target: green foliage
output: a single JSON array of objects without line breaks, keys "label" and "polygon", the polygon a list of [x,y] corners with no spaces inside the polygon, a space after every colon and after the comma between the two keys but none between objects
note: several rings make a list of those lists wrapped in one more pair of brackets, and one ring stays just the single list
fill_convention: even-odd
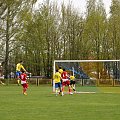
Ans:
[{"label": "green foliage", "polygon": [[119,35],[120,31],[120,13],[119,15],[120,4],[119,0],[113,0],[111,6],[110,17],[107,17],[105,10],[104,5],[102,0],[87,0],[86,14],[80,15],[73,7],[71,3],[66,6],[63,2],[60,8],[57,2],[52,2],[48,0],[42,3],[36,11],[33,4],[36,3],[36,0],[23,0],[25,1],[17,0],[6,0],[1,2],[0,3],[0,26],[1,24],[0,31],[0,36],[1,50],[4,50],[0,53],[5,59],[5,73],[6,75],[11,71],[8,63],[16,65],[18,61],[23,60],[25,64],[26,69],[31,72],[35,75],[40,75],[50,77],[52,77],[52,67],[54,59],[119,59],[120,57],[119,53],[120,49],[120,39]]},{"label": "green foliage", "polygon": [[119,59],[119,55],[120,47],[119,49],[120,42],[120,38],[119,34],[120,30],[120,21],[119,23],[120,19],[120,13],[118,12],[120,9],[120,1],[118,0],[114,0],[112,1],[111,10],[111,15],[109,19],[109,37],[110,41],[112,44],[111,43],[112,47],[111,45],[112,51],[111,50],[113,57],[113,58],[118,59]]}]

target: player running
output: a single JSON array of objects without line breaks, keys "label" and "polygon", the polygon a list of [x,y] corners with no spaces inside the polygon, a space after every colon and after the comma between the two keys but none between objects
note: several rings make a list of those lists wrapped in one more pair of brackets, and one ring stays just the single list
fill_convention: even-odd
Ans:
[{"label": "player running", "polygon": [[71,92],[70,79],[69,81],[69,76],[67,72],[67,70],[66,72],[64,68],[63,71],[61,75],[62,81],[62,91],[64,91],[64,87],[67,86],[68,86],[69,95],[70,94],[74,94]]},{"label": "player running", "polygon": [[61,96],[63,96],[62,88],[61,83],[61,75],[57,69],[56,72],[53,77],[53,78],[55,82],[55,87],[56,97],[58,94],[58,88],[59,88]]},{"label": "player running", "polygon": [[22,74],[20,74],[21,84],[23,87],[23,94],[26,95],[28,94],[26,92],[28,87],[27,80],[27,76],[25,72],[26,71],[22,71]]}]

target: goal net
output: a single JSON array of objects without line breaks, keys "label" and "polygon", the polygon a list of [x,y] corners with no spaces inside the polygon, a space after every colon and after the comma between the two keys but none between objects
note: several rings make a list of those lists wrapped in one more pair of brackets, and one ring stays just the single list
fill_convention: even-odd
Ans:
[{"label": "goal net", "polygon": [[[68,73],[72,73],[75,77],[76,83],[76,85],[81,86],[120,86],[120,60],[54,60],[53,70],[55,74],[56,69],[59,69],[59,67],[64,68]],[[55,86],[54,81],[53,79],[53,91],[55,90]]]}]

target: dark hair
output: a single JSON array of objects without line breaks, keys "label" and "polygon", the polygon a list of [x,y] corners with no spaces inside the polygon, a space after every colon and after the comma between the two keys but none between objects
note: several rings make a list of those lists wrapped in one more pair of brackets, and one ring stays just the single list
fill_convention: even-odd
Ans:
[{"label": "dark hair", "polygon": [[21,64],[23,61],[20,61]]},{"label": "dark hair", "polygon": [[65,68],[62,70],[65,71]]},{"label": "dark hair", "polygon": [[60,69],[63,67],[59,66],[59,70]]},{"label": "dark hair", "polygon": [[58,69],[56,69],[56,72],[58,72]]},{"label": "dark hair", "polygon": [[25,73],[25,71],[23,70],[20,72]]}]

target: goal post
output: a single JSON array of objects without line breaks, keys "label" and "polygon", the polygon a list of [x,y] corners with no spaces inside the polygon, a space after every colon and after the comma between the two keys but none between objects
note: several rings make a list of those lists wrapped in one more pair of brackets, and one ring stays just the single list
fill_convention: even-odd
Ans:
[{"label": "goal post", "polygon": [[[120,83],[120,60],[54,60],[53,69],[53,73],[54,75],[57,68],[58,70],[60,65],[61,67],[66,69],[69,72],[73,72],[73,75],[75,75],[76,79],[80,80],[81,83],[78,84],[85,85],[90,84],[90,82],[95,82],[95,85],[100,86],[118,86]],[[55,84],[53,79],[53,91],[55,91]]]}]

